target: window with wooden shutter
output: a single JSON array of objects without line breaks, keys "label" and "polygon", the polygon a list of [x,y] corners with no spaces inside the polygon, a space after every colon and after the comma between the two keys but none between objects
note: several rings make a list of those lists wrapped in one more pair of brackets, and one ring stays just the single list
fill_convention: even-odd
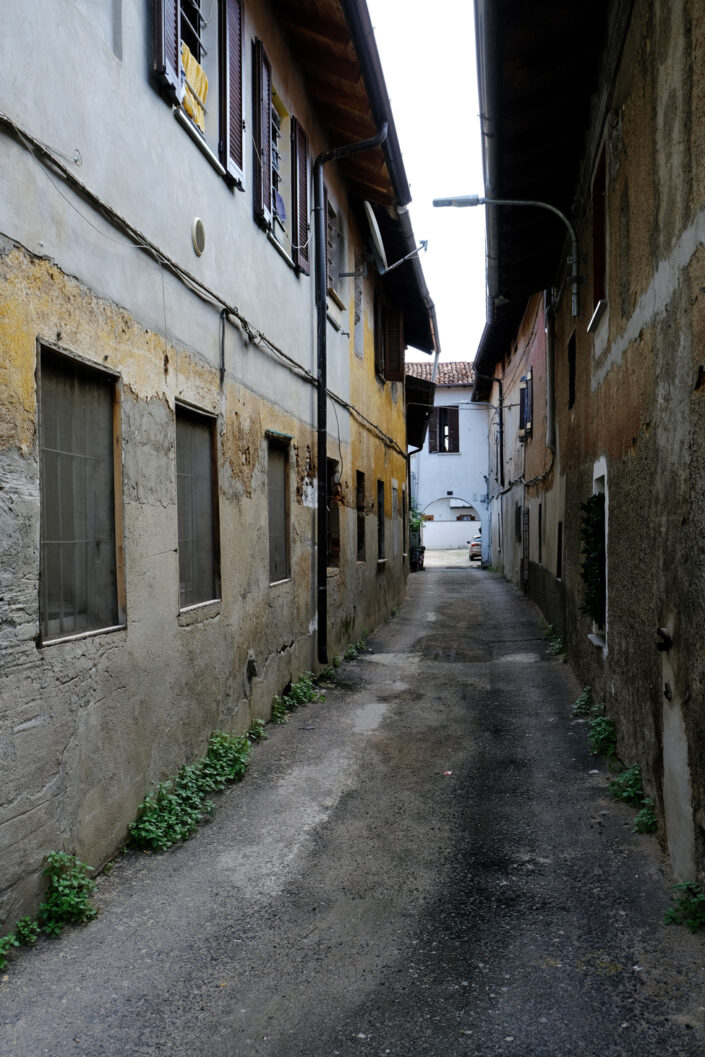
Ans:
[{"label": "window with wooden shutter", "polygon": [[459,453],[459,408],[456,406],[446,408],[447,414],[447,443],[446,452]]},{"label": "window with wooden shutter", "polygon": [[292,220],[291,239],[292,259],[296,267],[306,275],[310,274],[309,233],[308,161],[308,141],[305,133],[297,119],[292,116],[291,121],[292,166],[291,209]]},{"label": "window with wooden shutter", "polygon": [[375,292],[374,299],[374,339],[375,371],[380,380],[384,380],[385,375],[386,353],[386,330],[385,321],[386,311],[381,293]]},{"label": "window with wooden shutter", "polygon": [[242,184],[244,180],[243,113],[242,53],[243,45],[243,13],[241,0],[223,0],[220,7],[220,121],[221,125],[220,154],[221,163],[233,181]]},{"label": "window with wooden shutter", "polygon": [[520,383],[520,393],[519,438],[523,441],[532,433],[532,405],[533,401],[532,394],[532,374],[530,371],[526,376],[522,376]]},{"label": "window with wooden shutter", "polygon": [[158,80],[173,101],[180,101],[180,0],[155,0],[155,39],[154,70]]},{"label": "window with wooden shutter", "polygon": [[429,453],[459,453],[459,410],[457,406],[443,406],[434,408],[429,421]]},{"label": "window with wooden shutter", "polygon": [[272,98],[271,65],[265,51],[261,40],[256,40],[254,44],[253,73],[253,123],[254,157],[253,164],[255,177],[254,182],[254,209],[257,220],[268,229],[272,222],[272,131],[271,124]]},{"label": "window with wooden shutter", "polygon": [[388,310],[386,314],[385,367],[385,376],[388,381],[404,381],[404,354],[405,346],[403,334],[403,314],[399,311]]},{"label": "window with wooden shutter", "polygon": [[439,449],[438,446],[438,431],[439,409],[434,407],[429,418],[428,433],[429,453],[437,453]]}]

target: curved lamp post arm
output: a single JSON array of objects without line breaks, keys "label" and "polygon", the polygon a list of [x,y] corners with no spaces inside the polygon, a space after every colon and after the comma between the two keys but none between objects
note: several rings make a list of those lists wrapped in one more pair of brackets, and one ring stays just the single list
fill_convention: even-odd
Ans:
[{"label": "curved lamp post arm", "polygon": [[548,203],[536,200],[487,198],[476,195],[466,195],[447,198],[434,199],[432,204],[436,207],[472,207],[485,204],[496,206],[529,206],[548,210],[561,219],[568,230],[571,242],[571,255],[569,259],[571,266],[571,310],[573,319],[579,316],[579,296],[578,251],[577,235],[571,222],[565,214],[555,207]]}]

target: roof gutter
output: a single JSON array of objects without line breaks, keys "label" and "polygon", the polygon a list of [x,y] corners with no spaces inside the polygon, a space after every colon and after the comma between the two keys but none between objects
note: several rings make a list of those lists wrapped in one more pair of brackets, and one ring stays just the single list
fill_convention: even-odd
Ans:
[{"label": "roof gutter", "polygon": [[[496,0],[475,0],[475,30],[482,145],[485,198],[501,198],[501,147],[500,50],[499,45],[500,23],[500,6]],[[500,220],[498,207],[489,206],[486,211],[486,266],[487,294],[486,317],[488,324],[494,323],[495,309],[494,299],[499,293],[498,271],[500,256]]]},{"label": "roof gutter", "polygon": [[386,121],[388,128],[387,138],[382,148],[398,206],[406,206],[412,199],[404,167],[400,148],[372,24],[365,0],[341,0],[341,6],[350,30],[376,127],[380,129]]}]

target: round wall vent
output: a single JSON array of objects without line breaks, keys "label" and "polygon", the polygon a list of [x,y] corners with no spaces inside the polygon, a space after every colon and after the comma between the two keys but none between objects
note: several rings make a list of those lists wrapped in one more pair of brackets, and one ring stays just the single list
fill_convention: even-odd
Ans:
[{"label": "round wall vent", "polygon": [[205,227],[203,221],[197,217],[193,219],[192,228],[192,241],[194,250],[197,256],[201,256],[205,249]]}]

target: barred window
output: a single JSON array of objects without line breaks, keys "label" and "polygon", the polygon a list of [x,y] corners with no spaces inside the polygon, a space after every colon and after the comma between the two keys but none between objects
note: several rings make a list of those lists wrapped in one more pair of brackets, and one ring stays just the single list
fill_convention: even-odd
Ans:
[{"label": "barred window", "polygon": [[115,627],[120,623],[115,522],[114,429],[115,378],[48,350],[41,350],[39,401],[41,465],[40,510],[40,620],[42,641],[46,641],[90,631]]}]

